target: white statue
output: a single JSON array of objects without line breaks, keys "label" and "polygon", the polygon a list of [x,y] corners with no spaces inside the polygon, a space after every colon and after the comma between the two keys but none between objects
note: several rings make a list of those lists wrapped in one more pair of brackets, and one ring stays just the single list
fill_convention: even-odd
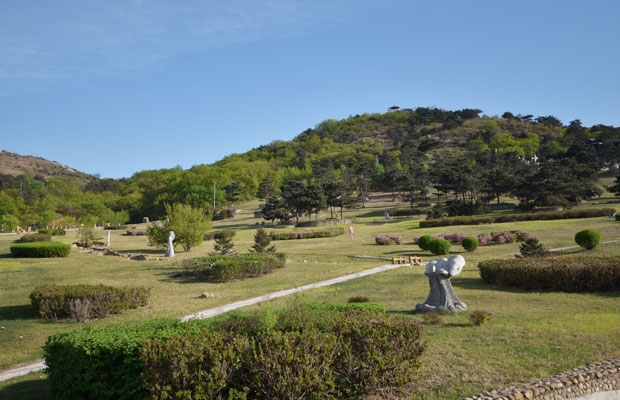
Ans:
[{"label": "white statue", "polygon": [[450,281],[451,277],[460,274],[465,264],[465,260],[461,255],[457,255],[449,258],[450,259],[440,258],[428,262],[424,273],[428,276],[430,287],[430,293],[425,303],[416,305],[416,311],[423,313],[434,310],[448,312],[457,312],[467,310],[466,304],[459,300],[454,291]]},{"label": "white statue", "polygon": [[175,235],[173,231],[171,231],[169,232],[168,241],[168,248],[166,254],[165,252],[165,257],[175,257],[174,248],[173,242],[175,238]]},{"label": "white statue", "polygon": [[111,232],[112,231],[108,230],[107,241],[106,246],[108,246],[109,248],[110,244],[110,240]]}]

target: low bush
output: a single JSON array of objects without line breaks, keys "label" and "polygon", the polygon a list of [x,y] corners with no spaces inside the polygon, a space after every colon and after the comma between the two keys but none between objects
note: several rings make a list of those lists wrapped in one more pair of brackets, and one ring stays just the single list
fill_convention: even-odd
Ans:
[{"label": "low bush", "polygon": [[279,232],[271,231],[270,234],[271,240],[284,240],[305,239],[318,238],[333,237],[345,234],[343,226],[338,228],[334,228],[317,231],[307,231],[285,232]]},{"label": "low bush", "polygon": [[34,233],[32,234],[24,234],[24,235],[15,241],[18,243],[24,243],[39,242],[50,241],[51,239],[51,235],[47,233]]},{"label": "low bush", "polygon": [[479,242],[478,239],[471,237],[466,237],[461,241],[462,246],[466,251],[471,252],[475,251],[479,246]]},{"label": "low bush", "polygon": [[434,239],[434,240],[430,242],[429,249],[434,255],[444,255],[449,253],[451,248],[451,246],[450,242],[444,239]]},{"label": "low bush", "polygon": [[128,226],[126,225],[107,225],[109,226],[104,226],[104,230],[124,230],[128,229]]},{"label": "low bush", "polygon": [[[101,285],[46,285],[37,287],[30,295],[31,303],[34,309],[43,319],[57,319],[66,318],[86,312],[86,319],[97,318],[104,318],[111,314],[116,314],[128,309],[132,309],[147,305],[151,289],[143,287],[135,287],[119,288]],[[78,299],[80,303],[76,304]]]},{"label": "low bush", "polygon": [[221,282],[263,275],[271,273],[274,269],[284,267],[286,260],[285,254],[281,253],[253,253],[242,255],[219,255],[193,259],[188,261],[186,265],[185,273],[193,275],[198,281]]},{"label": "low bush", "polygon": [[216,237],[232,238],[236,235],[236,231],[232,230],[215,230],[208,233],[204,236],[204,240],[212,240]]},{"label": "low bush", "polygon": [[233,218],[234,214],[233,210],[229,209],[225,209],[214,212],[212,217],[212,221],[217,221],[230,218]]},{"label": "low bush", "polygon": [[317,311],[334,311],[338,312],[355,311],[367,312],[372,313],[383,314],[387,312],[387,308],[383,305],[379,303],[371,302],[367,301],[365,302],[350,302],[342,304],[331,304],[309,303],[303,305],[302,308]]},{"label": "low bush", "polygon": [[435,310],[433,310],[424,314],[423,315],[423,322],[421,322],[425,325],[443,325],[444,321],[442,316],[446,313],[444,312],[439,312]]},{"label": "low bush", "polygon": [[443,226],[464,225],[472,225],[489,224],[494,222],[494,218],[486,216],[477,216],[475,217],[451,217],[435,219],[429,219],[421,221],[419,223],[420,228],[439,227]]},{"label": "low bush", "polygon": [[421,215],[425,214],[425,211],[415,208],[401,208],[399,209],[390,210],[388,214],[392,217],[399,217],[408,216]]},{"label": "low bush", "polygon": [[515,214],[502,215],[494,217],[490,216],[464,217],[454,217],[424,220],[419,223],[421,228],[458,225],[474,225],[496,223],[522,221],[547,220],[583,218],[589,218],[607,216],[614,213],[616,210],[609,208],[601,209],[582,209],[561,211],[539,212]]},{"label": "low bush", "polygon": [[489,260],[480,262],[478,266],[482,278],[486,283],[528,290],[542,290],[572,292],[620,291],[620,257],[565,257],[551,257]]},{"label": "low bush", "polygon": [[38,229],[38,233],[44,234],[48,234],[54,236],[62,236],[66,235],[66,231],[64,229],[58,228],[53,229],[41,228],[42,229]]},{"label": "low bush", "polygon": [[424,235],[417,239],[417,243],[419,247],[423,250],[430,250],[430,243],[436,239],[429,235]]},{"label": "low bush", "polygon": [[145,230],[127,230],[126,233],[130,236],[140,236],[147,235],[147,231]]},{"label": "low bush", "polygon": [[575,235],[575,240],[578,245],[588,250],[594,249],[599,245],[601,240],[601,235],[599,231],[593,230],[587,229],[589,230],[583,230],[579,232]]},{"label": "low bush", "polygon": [[70,245],[55,241],[50,241],[46,242],[18,243],[11,246],[10,251],[14,257],[46,258],[49,257],[67,257],[70,253],[71,249]]},{"label": "low bush", "polygon": [[369,298],[365,296],[356,296],[348,299],[347,303],[362,303],[369,302]]},{"label": "low bush", "polygon": [[620,221],[620,213],[616,213],[615,215],[615,219],[616,221]]},{"label": "low bush", "polygon": [[491,314],[489,312],[482,310],[476,310],[469,317],[472,322],[475,326],[481,326],[486,324]]},{"label": "low bush", "polygon": [[393,390],[412,380],[425,346],[421,340],[422,327],[414,319],[400,316],[352,311],[341,312],[303,307],[278,312],[232,313],[211,319],[184,323],[168,319],[161,319],[135,325],[122,324],[110,327],[88,327],[71,332],[54,334],[49,337],[44,349],[50,389],[55,399],[139,399],[154,398],[165,399],[196,398],[261,399],[284,398],[294,394],[298,398],[352,398],[384,388]]},{"label": "low bush", "polygon": [[402,241],[402,237],[400,236],[384,235],[379,235],[375,237],[375,240],[376,244],[383,245],[389,245],[392,243],[396,243],[394,244],[400,245]]}]

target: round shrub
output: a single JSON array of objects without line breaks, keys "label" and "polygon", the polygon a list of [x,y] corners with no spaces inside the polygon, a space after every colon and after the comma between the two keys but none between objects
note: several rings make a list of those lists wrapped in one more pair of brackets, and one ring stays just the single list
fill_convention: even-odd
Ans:
[{"label": "round shrub", "polygon": [[474,251],[479,247],[479,240],[473,237],[464,237],[461,243],[463,248],[469,252],[473,252]]},{"label": "round shrub", "polygon": [[589,250],[596,248],[600,244],[601,236],[600,232],[593,230],[587,229],[589,230],[585,230],[578,232],[575,236],[575,240],[577,244],[586,249]]},{"label": "round shrub", "polygon": [[47,242],[43,242],[21,243],[15,244],[10,247],[10,251],[14,257],[29,257],[33,258],[54,257],[67,257],[71,251],[71,247],[68,245],[60,242],[52,241]]},{"label": "round shrub", "polygon": [[449,241],[444,239],[436,239],[430,242],[429,249],[433,254],[438,255],[444,255],[449,253],[451,248],[451,245]]},{"label": "round shrub", "polygon": [[436,239],[429,235],[423,235],[418,239],[417,243],[419,247],[423,250],[430,250],[430,243]]}]

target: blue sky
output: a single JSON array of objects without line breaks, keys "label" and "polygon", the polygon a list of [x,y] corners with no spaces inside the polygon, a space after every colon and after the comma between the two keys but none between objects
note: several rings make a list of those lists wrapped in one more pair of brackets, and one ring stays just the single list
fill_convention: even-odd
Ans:
[{"label": "blue sky", "polygon": [[250,0],[201,1],[197,0],[72,0],[60,1],[0,0],[0,148],[55,160],[88,173],[99,173],[104,177],[127,177],[140,170],[211,163],[231,153],[239,153],[275,140],[288,140],[325,119],[339,119],[366,112],[384,112],[391,104],[403,107],[434,106],[446,109],[479,108],[489,115],[510,111],[516,114],[554,115],[566,123],[578,118],[587,126],[597,123],[620,126],[620,1],[500,1],[310,0],[306,1]]}]

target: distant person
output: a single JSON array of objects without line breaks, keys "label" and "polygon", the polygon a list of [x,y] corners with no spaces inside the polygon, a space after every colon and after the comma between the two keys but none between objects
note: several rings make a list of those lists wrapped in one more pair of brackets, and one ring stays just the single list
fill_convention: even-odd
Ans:
[{"label": "distant person", "polygon": [[388,211],[385,211],[384,214],[385,220],[389,220],[389,218],[390,216]]}]

